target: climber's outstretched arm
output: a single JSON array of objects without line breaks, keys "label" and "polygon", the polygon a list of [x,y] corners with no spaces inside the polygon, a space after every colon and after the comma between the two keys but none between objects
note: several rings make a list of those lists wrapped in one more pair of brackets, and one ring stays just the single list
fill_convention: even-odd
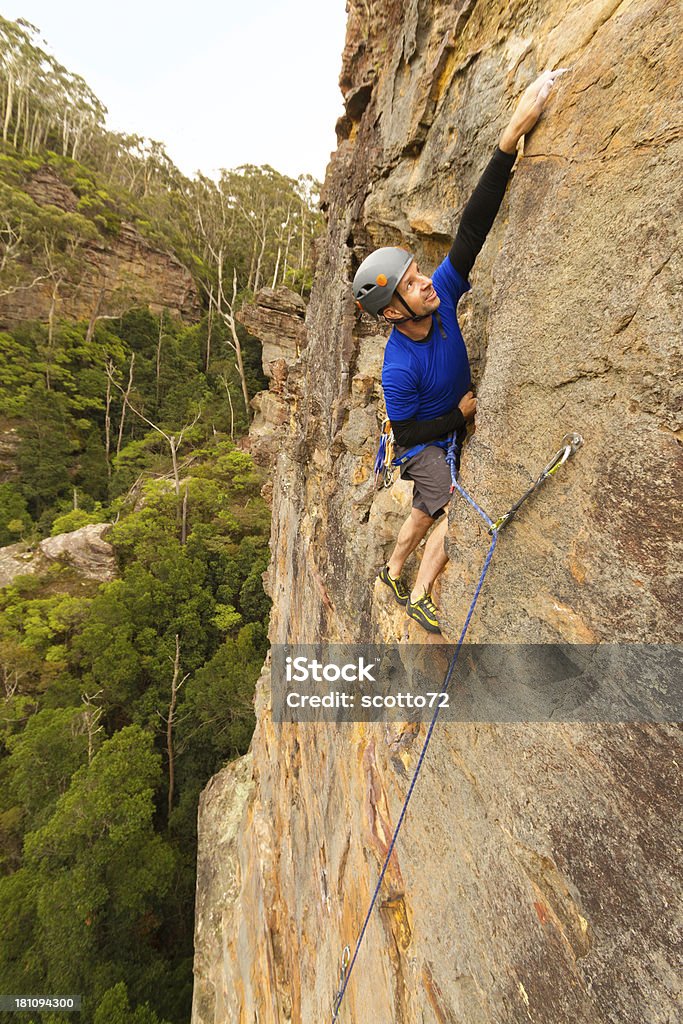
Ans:
[{"label": "climber's outstretched arm", "polygon": [[497,147],[465,207],[449,256],[453,266],[464,279],[468,280],[474,262],[483,245],[497,214],[503,198],[511,170],[516,158],[516,152],[509,154]]},{"label": "climber's outstretched arm", "polygon": [[454,268],[467,280],[476,258],[483,245],[498,212],[516,156],[517,144],[522,135],[527,134],[537,122],[544,107],[556,78],[568,69],[543,72],[524,92],[509,123],[501,135],[498,145],[465,208],[449,256]]}]

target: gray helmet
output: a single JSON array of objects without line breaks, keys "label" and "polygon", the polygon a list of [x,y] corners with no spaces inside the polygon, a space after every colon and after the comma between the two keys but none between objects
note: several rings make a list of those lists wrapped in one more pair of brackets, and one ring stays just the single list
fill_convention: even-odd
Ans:
[{"label": "gray helmet", "polygon": [[390,302],[398,285],[414,258],[410,253],[400,247],[382,247],[370,254],[362,263],[355,275],[353,282],[353,291],[357,306],[372,314],[378,316]]}]

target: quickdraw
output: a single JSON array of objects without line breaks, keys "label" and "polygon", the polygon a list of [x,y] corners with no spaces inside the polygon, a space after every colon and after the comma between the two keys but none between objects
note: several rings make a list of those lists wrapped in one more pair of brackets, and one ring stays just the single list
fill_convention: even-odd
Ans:
[{"label": "quickdraw", "polygon": [[379,485],[380,477],[384,487],[391,487],[393,480],[395,463],[393,458],[394,452],[394,437],[389,418],[383,421],[378,450],[374,465],[374,472],[375,490]]},{"label": "quickdraw", "polygon": [[351,955],[350,947],[347,943],[344,947],[342,952],[339,983],[338,991],[333,1001],[332,1008],[332,1014],[336,1017],[344,990],[347,970]]},{"label": "quickdraw", "polygon": [[[529,497],[573,455],[577,452],[584,442],[581,435],[577,433],[565,434],[562,440],[560,449],[556,452],[534,482],[511,507],[508,511],[494,521],[490,521],[488,532],[492,535],[494,531],[499,532],[510,523],[520,508]],[[446,459],[449,465],[451,473],[451,483],[450,492],[461,490],[457,482],[457,454],[458,450],[456,438],[453,434],[446,455]]]},{"label": "quickdraw", "polygon": [[566,462],[568,458],[576,453],[583,443],[583,438],[579,433],[566,434],[562,440],[562,446],[542,471],[536,480],[509,510],[497,520],[489,530],[490,535],[494,530],[499,531],[509,524],[523,503],[551,476]]}]

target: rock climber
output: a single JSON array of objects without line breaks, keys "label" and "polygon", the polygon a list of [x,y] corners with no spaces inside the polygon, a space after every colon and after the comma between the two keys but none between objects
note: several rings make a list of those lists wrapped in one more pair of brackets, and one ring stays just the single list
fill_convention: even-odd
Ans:
[{"label": "rock climber", "polygon": [[[430,277],[421,271],[415,258],[401,247],[378,248],[363,261],[354,277],[353,290],[357,306],[393,326],[385,347],[382,382],[387,412],[394,434],[396,459],[416,449],[401,467],[401,477],[413,482],[412,512],[401,528],[393,551],[379,577],[410,616],[429,632],[440,633],[439,614],[431,598],[432,585],[449,560],[445,548],[451,479],[444,448],[432,443],[457,433],[459,449],[475,417],[477,402],[472,390],[469,360],[456,315],[459,298],[471,288],[468,277],[499,209],[516,156],[518,141],[536,125],[557,76],[569,69],[546,70],[525,90],[463,212],[450,252]],[[427,541],[412,591],[400,579],[404,563],[436,521],[440,521]]]}]

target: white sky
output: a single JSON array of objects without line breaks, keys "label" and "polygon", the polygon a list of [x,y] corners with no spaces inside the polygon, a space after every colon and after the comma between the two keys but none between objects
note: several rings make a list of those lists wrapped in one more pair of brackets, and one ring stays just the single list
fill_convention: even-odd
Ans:
[{"label": "white sky", "polygon": [[292,177],[309,172],[322,181],[329,158],[336,145],[334,126],[344,107],[338,85],[346,21],[345,0],[136,0],[4,0],[2,14],[11,21],[23,17],[38,27],[46,49],[71,71],[82,76],[109,111],[107,122],[109,129],[144,135],[164,142],[173,161],[189,176],[197,170],[212,175],[221,167],[231,168],[243,163],[266,164]]}]

